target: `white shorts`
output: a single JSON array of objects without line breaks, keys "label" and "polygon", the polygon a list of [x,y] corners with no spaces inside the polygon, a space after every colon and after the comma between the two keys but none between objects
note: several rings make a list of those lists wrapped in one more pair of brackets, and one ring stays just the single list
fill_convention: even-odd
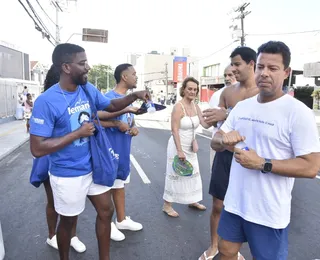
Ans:
[{"label": "white shorts", "polygon": [[125,184],[131,183],[130,182],[130,173],[125,181],[118,179],[116,179],[113,186],[112,185],[112,189],[119,189],[124,188]]},{"label": "white shorts", "polygon": [[83,176],[73,177],[60,177],[54,176],[49,173],[50,177],[50,186],[51,184],[53,194],[55,211],[59,214],[63,216],[76,216],[84,211],[87,196],[93,196],[102,194],[110,190],[110,187],[100,185],[93,183],[92,173]]}]

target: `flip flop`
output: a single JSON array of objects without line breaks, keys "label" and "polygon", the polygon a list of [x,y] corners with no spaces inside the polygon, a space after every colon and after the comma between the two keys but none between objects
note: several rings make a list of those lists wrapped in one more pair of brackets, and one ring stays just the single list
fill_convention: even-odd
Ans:
[{"label": "flip flop", "polygon": [[[215,254],[211,256],[207,256],[206,250],[205,252],[204,250],[203,257],[204,255],[204,260],[211,260],[215,258],[219,253],[218,249]],[[199,256],[201,257],[197,260],[202,260],[202,256]]]},{"label": "flip flop", "polygon": [[207,208],[203,205],[199,203],[196,203],[188,205],[190,207],[188,208],[193,208],[201,211],[205,211],[206,209]]},{"label": "flip flop", "polygon": [[168,215],[169,216],[175,218],[179,217],[179,215],[173,208],[167,209],[166,209],[163,207],[162,211]]}]

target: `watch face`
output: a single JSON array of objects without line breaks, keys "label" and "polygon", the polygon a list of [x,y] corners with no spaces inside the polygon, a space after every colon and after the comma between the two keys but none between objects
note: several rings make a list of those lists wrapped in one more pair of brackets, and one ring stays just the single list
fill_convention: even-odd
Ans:
[{"label": "watch face", "polygon": [[267,161],[264,165],[264,172],[271,172],[272,168],[272,164],[268,162]]}]

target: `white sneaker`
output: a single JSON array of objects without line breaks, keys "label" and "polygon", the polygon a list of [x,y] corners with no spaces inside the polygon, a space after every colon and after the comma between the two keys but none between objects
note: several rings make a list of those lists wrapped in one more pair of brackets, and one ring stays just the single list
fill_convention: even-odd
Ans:
[{"label": "white sneaker", "polygon": [[85,252],[86,250],[86,246],[79,240],[77,236],[76,236],[72,238],[71,241],[70,245],[73,247],[76,252],[81,253]]},{"label": "white sneaker", "polygon": [[51,239],[49,238],[47,238],[46,242],[49,246],[53,247],[53,248],[58,250],[57,238],[55,234]]},{"label": "white sneaker", "polygon": [[125,220],[119,223],[120,222],[114,221],[116,222],[116,226],[119,230],[123,230],[138,231],[144,228],[143,227],[140,223],[139,223],[132,220],[131,219],[130,217],[126,216]]},{"label": "white sneaker", "polygon": [[116,242],[123,241],[125,239],[125,235],[120,231],[119,231],[116,226],[112,221],[111,224],[111,233],[110,238],[114,241],[118,241]]}]

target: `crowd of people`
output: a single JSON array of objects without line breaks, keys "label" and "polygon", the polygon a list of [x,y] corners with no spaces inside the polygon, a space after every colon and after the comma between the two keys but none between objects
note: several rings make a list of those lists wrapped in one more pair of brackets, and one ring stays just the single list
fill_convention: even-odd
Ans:
[{"label": "crowd of people", "polygon": [[[320,150],[318,133],[313,112],[299,101],[282,91],[283,83],[290,73],[291,50],[282,42],[271,41],[261,45],[257,52],[248,47],[238,47],[230,54],[230,65],[224,70],[225,87],[214,93],[210,101],[211,108],[202,111],[195,101],[199,91],[199,83],[194,77],[186,77],[180,90],[181,100],[175,104],[171,117],[172,134],[167,145],[167,162],[162,211],[170,217],[179,217],[179,213],[174,210],[173,203],[184,204],[203,212],[207,207],[200,203],[203,199],[203,188],[197,155],[196,129],[200,125],[205,128],[213,127],[210,156],[212,171],[209,193],[212,197],[212,209],[210,219],[211,242],[198,260],[210,260],[219,254],[221,260],[233,260],[244,259],[240,252],[241,244],[248,242],[254,260],[285,260],[288,256],[288,228],[291,210],[291,193],[295,178],[314,178],[320,168]],[[58,249],[61,260],[68,260],[70,246],[80,253],[86,251],[86,246],[79,239],[76,234],[78,216],[84,211],[87,196],[97,212],[96,229],[100,260],[110,259],[110,239],[121,242],[125,237],[121,230],[140,231],[144,226],[125,215],[125,186],[130,180],[130,150],[132,137],[137,136],[139,131],[135,124],[134,116],[144,112],[131,104],[136,100],[150,101],[149,91],[126,92],[135,88],[137,81],[136,71],[131,64],[121,64],[115,70],[114,76],[117,84],[113,90],[103,95],[87,80],[90,68],[84,48],[73,44],[59,44],[52,54],[52,65],[46,77],[44,93],[37,98],[33,106],[30,122],[30,145],[35,165],[42,160],[47,164],[44,171],[48,174],[42,180],[47,196],[48,245]],[[116,174],[110,186],[95,183],[91,141],[96,135],[100,124],[104,129],[112,150],[118,159]],[[190,162],[193,170],[192,175],[184,176],[177,174],[172,166],[176,156],[182,162]],[[112,221],[115,207],[116,219]]]}]

